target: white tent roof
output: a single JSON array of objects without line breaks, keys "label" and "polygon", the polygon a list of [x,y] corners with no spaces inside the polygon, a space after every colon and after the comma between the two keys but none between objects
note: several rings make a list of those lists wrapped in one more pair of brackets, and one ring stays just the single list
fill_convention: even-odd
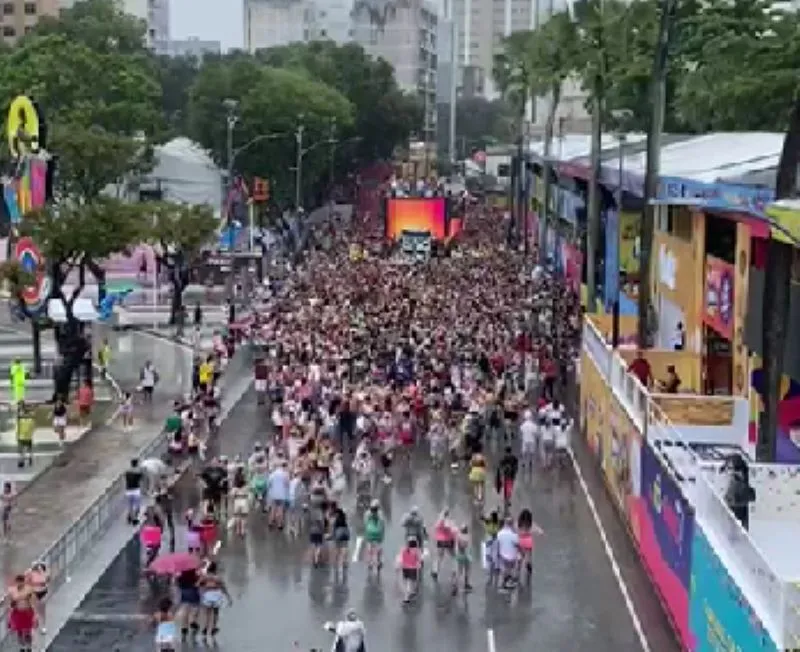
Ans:
[{"label": "white tent roof", "polygon": [[[567,134],[560,138],[554,138],[551,154],[554,160],[567,161],[588,157],[591,151],[591,136],[587,134]],[[601,140],[601,151],[611,150],[619,147],[619,140],[615,134],[603,134]],[[537,141],[530,144],[530,152],[537,156],[543,156],[544,150],[544,141]],[[643,142],[646,138],[646,134],[631,133],[626,136],[626,142],[631,144]]]},{"label": "white tent roof", "polygon": [[218,210],[222,203],[222,189],[223,177],[222,172],[207,153],[197,144],[185,137],[178,137],[156,148],[155,154],[156,164],[153,170],[148,176],[150,183],[160,182],[166,200],[195,205],[207,204]]},{"label": "white tent roof", "polygon": [[[723,181],[734,183],[755,183],[756,179],[747,177],[761,171],[774,169],[777,165],[784,139],[783,134],[763,132],[747,132],[735,133],[722,132],[708,134],[672,143],[663,147],[661,151],[661,177],[678,177],[708,183]],[[623,157],[623,168],[627,173],[645,175],[646,151]],[[604,161],[604,167],[615,170],[618,165],[618,158]]]}]

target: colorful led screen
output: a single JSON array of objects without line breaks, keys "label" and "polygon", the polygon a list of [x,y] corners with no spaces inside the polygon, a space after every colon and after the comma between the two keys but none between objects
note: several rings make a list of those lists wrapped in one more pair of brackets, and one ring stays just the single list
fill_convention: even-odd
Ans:
[{"label": "colorful led screen", "polygon": [[386,235],[393,240],[399,239],[403,231],[428,231],[434,240],[443,240],[446,236],[446,198],[391,198],[387,200],[386,219]]}]

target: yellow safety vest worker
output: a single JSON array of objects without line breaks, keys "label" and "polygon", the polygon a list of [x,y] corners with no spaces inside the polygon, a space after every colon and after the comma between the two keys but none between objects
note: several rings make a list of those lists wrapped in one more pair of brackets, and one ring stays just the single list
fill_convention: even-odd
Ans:
[{"label": "yellow safety vest worker", "polygon": [[24,366],[21,363],[15,362],[11,364],[10,373],[10,377],[12,388],[13,401],[18,402],[24,400],[26,387],[26,371]]},{"label": "yellow safety vest worker", "polygon": [[35,420],[30,416],[26,415],[18,417],[17,428],[17,438],[19,442],[26,443],[32,442],[35,428]]}]

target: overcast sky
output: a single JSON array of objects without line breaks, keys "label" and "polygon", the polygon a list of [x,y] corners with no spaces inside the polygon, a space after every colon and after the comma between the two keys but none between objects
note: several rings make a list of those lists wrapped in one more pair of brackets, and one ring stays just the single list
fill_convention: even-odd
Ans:
[{"label": "overcast sky", "polygon": [[223,50],[233,47],[243,47],[243,0],[170,0],[171,18],[170,32],[172,38],[180,39],[192,37],[197,37],[204,40],[220,40]]}]

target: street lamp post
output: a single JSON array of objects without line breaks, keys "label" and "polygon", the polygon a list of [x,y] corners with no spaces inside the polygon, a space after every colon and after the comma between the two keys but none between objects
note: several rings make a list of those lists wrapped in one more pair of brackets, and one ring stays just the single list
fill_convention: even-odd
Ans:
[{"label": "street lamp post", "polygon": [[337,141],[336,140],[336,127],[337,123],[335,118],[331,119],[329,140],[330,146],[331,144],[329,155],[329,177],[328,181],[332,191],[334,173],[334,160]]},{"label": "street lamp post", "polygon": [[[236,114],[238,107],[238,101],[230,98],[223,100],[223,105],[226,110],[226,127],[227,143],[226,152],[227,166],[226,189],[226,195],[225,199],[226,202],[232,186],[233,180],[233,172],[234,152],[233,139],[235,127],[238,121],[238,117]],[[230,210],[227,216],[227,222],[229,226],[231,222]]]},{"label": "street lamp post", "polygon": [[300,117],[300,123],[297,128],[295,133],[296,147],[296,173],[295,196],[295,209],[299,212],[301,201],[302,173],[302,160],[305,153],[303,149],[303,144],[304,126],[302,123],[302,114]]}]

